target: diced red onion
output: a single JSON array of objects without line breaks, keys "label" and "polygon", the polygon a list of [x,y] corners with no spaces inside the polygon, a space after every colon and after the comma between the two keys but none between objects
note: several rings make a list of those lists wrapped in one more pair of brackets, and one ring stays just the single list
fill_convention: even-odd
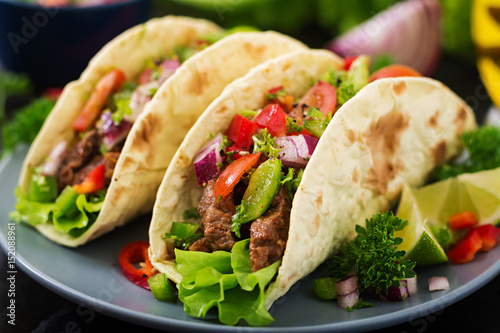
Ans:
[{"label": "diced red onion", "polygon": [[419,1],[403,1],[376,15],[369,20],[339,36],[327,44],[326,48],[343,57],[349,56],[390,54],[394,57],[395,62],[410,66],[426,76],[432,74],[438,64],[441,54],[441,6],[437,0],[421,0]]},{"label": "diced red onion", "polygon": [[448,278],[439,276],[435,276],[428,279],[429,287],[429,291],[443,290],[447,290],[450,289]]},{"label": "diced red onion", "polygon": [[417,293],[417,278],[416,276],[412,278],[404,279],[399,281],[400,285],[399,287],[394,286],[390,286],[387,293],[383,292],[379,294],[382,300],[387,301],[401,301]]},{"label": "diced red onion", "polygon": [[110,111],[106,111],[101,115],[101,119],[103,123],[104,136],[103,143],[108,151],[116,144],[123,140],[127,137],[128,133],[132,126],[132,122],[131,122],[123,118],[119,125],[112,120]]},{"label": "diced red onion", "polygon": [[181,65],[180,61],[176,60],[165,60],[165,61],[161,63],[160,68],[161,68],[161,72],[160,76],[157,83],[161,84],[169,78]]},{"label": "diced red onion", "polygon": [[223,137],[221,133],[220,133],[215,137],[206,145],[205,145],[197,155],[194,161],[195,174],[197,178],[198,184],[200,187],[211,179],[218,175],[221,166],[223,161],[221,154],[222,145]]},{"label": "diced red onion", "polygon": [[56,175],[59,165],[61,162],[63,158],[66,151],[67,146],[67,142],[66,141],[62,141],[53,148],[50,153],[43,167],[43,174],[45,175],[49,175],[53,176]]},{"label": "diced red onion", "polygon": [[279,158],[281,159],[284,166],[293,167],[305,167],[308,161],[312,155],[318,142],[318,139],[314,137],[300,134],[300,135],[293,136],[277,137],[274,142],[282,149],[279,153]]},{"label": "diced red onion", "polygon": [[135,122],[144,109],[145,105],[152,99],[153,93],[151,93],[158,89],[159,85],[158,81],[154,81],[138,86],[134,91],[130,99],[129,106],[133,112],[132,115],[126,115],[127,119],[132,122]]},{"label": "diced red onion", "polygon": [[337,300],[339,307],[345,309],[348,307],[353,307],[358,303],[360,294],[357,284],[357,275],[352,275],[340,281],[335,283],[336,288],[338,293]]}]

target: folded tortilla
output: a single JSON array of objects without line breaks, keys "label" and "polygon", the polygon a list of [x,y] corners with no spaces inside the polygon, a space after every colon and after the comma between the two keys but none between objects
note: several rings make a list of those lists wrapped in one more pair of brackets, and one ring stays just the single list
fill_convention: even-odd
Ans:
[{"label": "folded tortilla", "polygon": [[[118,161],[99,216],[90,228],[77,238],[56,231],[52,223],[39,224],[35,226],[43,235],[56,242],[67,246],[74,247],[85,243],[152,210],[157,190],[172,157],[188,131],[212,100],[216,98],[227,84],[246,73],[249,69],[266,60],[291,51],[306,48],[304,44],[284,35],[270,31],[266,32],[241,32],[232,34],[198,52],[187,60],[163,83],[134,124],[128,135]],[[175,47],[185,45],[211,34],[222,33],[222,29],[209,21],[184,17],[167,16],[163,18],[156,18],[126,31],[108,43],[91,61],[79,79],[67,85],[31,147],[23,165],[19,181],[22,190],[26,192],[32,175],[31,168],[42,163],[53,147],[63,140],[71,142],[76,136],[72,125],[99,79],[112,68],[120,68],[128,79],[137,78],[147,62],[156,59],[173,51]]]},{"label": "folded tortilla", "polygon": [[[270,307],[274,301],[285,294],[293,284],[313,271],[326,259],[339,250],[340,246],[355,236],[355,224],[364,225],[365,221],[378,211],[383,211],[393,207],[405,184],[416,186],[424,184],[435,167],[458,155],[462,148],[460,137],[462,133],[475,127],[474,114],[467,104],[441,83],[424,77],[378,79],[364,87],[335,113],[306,167],[299,187],[293,199],[287,244],[277,276],[266,291],[266,307]],[[198,206],[204,188],[198,186],[192,162],[210,136],[227,129],[233,117],[243,109],[257,110],[263,107],[269,89],[281,86],[296,99],[307,93],[311,83],[331,68],[335,70],[343,68],[343,60],[330,52],[321,50],[302,50],[275,58],[254,68],[245,76],[228,85],[219,97],[210,105],[187,135],[173,159],[160,186],[150,226],[150,259],[155,267],[178,284],[182,279],[173,260],[164,260],[166,248],[164,234],[170,231],[172,221],[183,221],[183,211]]]}]

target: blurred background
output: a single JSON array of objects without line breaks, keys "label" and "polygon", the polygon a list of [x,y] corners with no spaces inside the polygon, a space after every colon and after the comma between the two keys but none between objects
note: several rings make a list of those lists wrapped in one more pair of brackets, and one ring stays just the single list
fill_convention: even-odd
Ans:
[{"label": "blurred background", "polygon": [[[107,42],[127,28],[152,18],[170,14],[206,18],[225,28],[247,25],[263,30],[275,30],[292,36],[315,48],[327,48],[345,57],[363,53],[375,56],[373,67],[391,63],[401,63],[414,67],[424,75],[451,82],[468,80],[471,87],[449,86],[463,97],[475,88],[484,89],[477,71],[477,50],[484,50],[474,44],[472,20],[475,5],[484,8],[494,22],[496,17],[489,8],[496,6],[496,0],[328,0],[253,0],[0,0],[0,131],[0,155],[5,156],[20,142],[30,143],[53,105],[61,89],[67,82],[77,79],[93,55]],[[489,101],[489,95],[483,92],[479,105],[470,105],[475,109],[484,107]]]}]

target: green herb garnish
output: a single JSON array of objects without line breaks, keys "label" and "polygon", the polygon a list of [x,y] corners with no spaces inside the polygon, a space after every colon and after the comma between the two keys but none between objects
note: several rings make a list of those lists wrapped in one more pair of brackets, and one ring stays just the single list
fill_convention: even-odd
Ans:
[{"label": "green herb garnish", "polygon": [[275,142],[275,138],[269,133],[267,129],[262,129],[260,132],[252,136],[254,143],[254,147],[253,152],[260,152],[270,157],[277,157],[280,150]]},{"label": "green herb garnish", "polygon": [[288,173],[286,175],[282,175],[282,179],[281,184],[286,188],[287,192],[292,200],[301,182],[304,170],[302,169],[299,170],[296,176],[295,177],[295,173],[294,169],[289,167],[288,169]]},{"label": "green herb garnish", "polygon": [[466,132],[462,135],[462,139],[468,152],[469,156],[467,160],[460,164],[445,164],[435,169],[434,175],[436,179],[441,180],[457,176],[464,173],[471,173],[486,170],[494,169],[500,166],[500,128],[493,126],[483,126],[472,131]]},{"label": "green herb garnish", "polygon": [[331,257],[328,261],[329,268],[334,278],[344,279],[354,267],[357,275],[358,287],[361,293],[362,291],[373,288],[376,294],[382,291],[387,292],[389,286],[399,286],[399,280],[415,276],[413,270],[415,263],[407,259],[402,261],[401,258],[405,255],[405,251],[398,250],[397,246],[402,243],[402,239],[398,237],[394,239],[394,231],[403,229],[408,224],[407,220],[403,220],[398,217],[394,216],[392,212],[378,213],[366,221],[366,228],[359,225],[356,226],[357,235],[354,240],[348,243],[341,248],[341,255]]}]

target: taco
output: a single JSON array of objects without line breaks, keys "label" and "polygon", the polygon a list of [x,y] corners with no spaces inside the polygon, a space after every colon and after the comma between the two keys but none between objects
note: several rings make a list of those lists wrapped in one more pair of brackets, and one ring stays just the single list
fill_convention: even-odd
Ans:
[{"label": "taco", "polygon": [[232,34],[210,45],[215,36],[223,36],[227,33],[210,21],[181,17],[169,16],[148,21],[125,32],[107,44],[91,61],[79,79],[67,85],[31,147],[23,165],[16,194],[18,199],[13,219],[28,222],[44,235],[55,242],[72,247],[83,244],[139,216],[152,210],[157,189],[172,157],[188,130],[211,101],[234,79],[245,74],[249,69],[265,60],[290,51],[305,48],[303,44],[289,37],[272,32],[240,32]]},{"label": "taco", "polygon": [[168,168],[158,192],[149,232],[149,256],[154,267],[175,283],[185,311],[193,317],[204,317],[210,308],[217,307],[221,323],[233,325],[243,318],[249,325],[267,325],[273,320],[267,310],[299,280],[311,272],[355,235],[355,227],[377,212],[392,208],[405,184],[416,186],[424,183],[434,167],[456,156],[461,152],[460,134],[476,126],[474,116],[469,106],[441,83],[428,78],[418,77],[381,78],[369,84],[368,57],[358,57],[350,66],[333,53],[322,50],[303,50],[277,57],[254,68],[245,76],[232,82],[207,109],[188,133]]}]

